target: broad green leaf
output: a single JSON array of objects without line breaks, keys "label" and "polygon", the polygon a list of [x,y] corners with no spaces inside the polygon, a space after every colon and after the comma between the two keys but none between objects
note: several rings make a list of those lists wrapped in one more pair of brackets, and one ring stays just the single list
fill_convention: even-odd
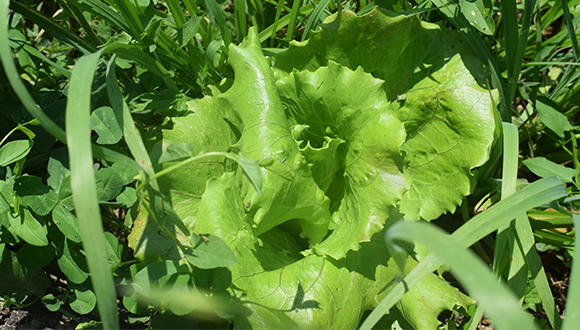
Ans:
[{"label": "broad green leaf", "polygon": [[30,244],[26,244],[20,248],[17,253],[17,256],[20,262],[23,267],[32,268],[41,268],[47,265],[54,259],[56,252],[53,246],[49,245],[40,247],[31,245]]},{"label": "broad green leaf", "polygon": [[263,184],[261,172],[258,162],[253,159],[246,156],[243,153],[233,154],[232,156],[241,167],[245,175],[252,184],[258,194],[260,194],[262,190]]},{"label": "broad green leaf", "polygon": [[116,197],[117,202],[122,202],[125,207],[130,208],[137,200],[137,196],[136,191],[134,188],[128,187],[124,187],[124,188],[120,194]]},{"label": "broad green leaf", "polygon": [[[133,278],[132,286],[136,292],[145,296],[150,297],[157,290],[181,292],[187,292],[192,290],[192,270],[181,262],[170,260],[166,260],[153,263],[140,270]],[[158,303],[167,306],[171,306],[171,301],[162,301]]]},{"label": "broad green leaf", "polygon": [[123,185],[126,185],[131,183],[135,181],[135,176],[137,176],[139,172],[139,169],[122,164],[118,163],[114,163],[110,168],[121,176],[122,181]]},{"label": "broad green leaf", "polygon": [[77,243],[81,242],[81,239],[78,226],[78,219],[69,211],[63,206],[59,203],[57,204],[52,213],[52,219],[58,228],[66,237],[72,241]]},{"label": "broad green leaf", "polygon": [[178,29],[177,34],[177,41],[179,45],[179,49],[185,47],[189,42],[197,33],[201,23],[202,17],[192,17],[182,26]]},{"label": "broad green leaf", "polygon": [[64,237],[57,239],[55,241],[58,253],[57,262],[61,271],[65,274],[68,280],[73,283],[79,284],[85,282],[89,275],[85,257],[76,249],[71,241]]},{"label": "broad green leaf", "polygon": [[22,176],[15,180],[14,189],[15,192],[18,196],[23,206],[28,206],[33,211],[39,215],[47,215],[54,208],[58,201],[57,195],[53,189],[43,184],[41,177],[31,176]]},{"label": "broad green leaf", "polygon": [[67,176],[63,179],[59,193],[59,200],[58,204],[64,206],[67,210],[72,212],[74,209],[74,205],[71,188],[71,177]]},{"label": "broad green leaf", "polygon": [[18,236],[28,243],[35,246],[44,246],[48,245],[47,230],[45,226],[39,222],[27,207],[21,207],[17,216],[15,217],[9,212],[5,213],[7,216],[11,227]]},{"label": "broad green leaf", "polygon": [[[226,243],[217,236],[208,234],[198,238],[198,242],[195,248],[186,250],[185,256],[190,263],[195,266],[202,269],[208,269],[220,267],[228,267],[236,263],[236,256]],[[195,233],[193,237],[195,238]]]},{"label": "broad green leaf", "polygon": [[14,297],[19,303],[23,303],[26,298],[32,294],[39,297],[43,296],[50,283],[48,276],[40,268],[30,268],[23,266],[15,253],[5,248],[2,254],[0,266],[0,294],[4,297]]},{"label": "broad green leaf", "polygon": [[311,170],[305,158],[301,153],[291,133],[289,122],[285,115],[282,103],[274,82],[274,77],[268,63],[262,53],[257,39],[251,33],[239,47],[230,47],[229,61],[237,75],[234,84],[226,93],[217,96],[217,102],[223,106],[222,112],[226,114],[235,110],[241,119],[241,137],[238,143],[243,154],[260,162],[267,161],[262,170],[263,186],[261,193],[249,191],[244,197],[244,202],[250,203],[247,217],[251,219],[257,236],[291,219],[298,218],[302,229],[302,236],[307,237],[313,246],[324,238],[330,219],[328,208],[330,200],[324,194],[313,179]]},{"label": "broad green leaf", "polygon": [[[485,9],[485,5],[486,1],[482,0],[460,0],[459,2],[461,11],[469,23],[476,28],[481,32],[488,35],[493,35],[495,31],[495,23],[491,16],[492,12],[492,8],[488,8],[489,12],[486,16]],[[491,5],[491,1],[487,1],[489,5]]]},{"label": "broad green leaf", "polygon": [[116,269],[119,265],[121,261],[121,258],[119,248],[119,242],[118,238],[113,235],[113,234],[109,232],[105,232],[104,234],[108,244],[109,263],[112,269]]},{"label": "broad green leaf", "polygon": [[68,158],[68,154],[66,148],[59,148],[53,152],[48,162],[47,173],[48,171],[48,177],[47,182],[49,186],[51,186],[56,193],[59,194],[61,186],[65,178],[70,176],[69,163]]},{"label": "broad green leaf", "polygon": [[121,177],[118,173],[113,170],[109,168],[104,168],[97,171],[95,175],[96,179],[97,197],[99,201],[107,201],[112,200],[118,196],[121,191],[123,187],[123,181]]},{"label": "broad green leaf", "polygon": [[70,288],[73,290],[72,295],[69,296],[69,303],[72,310],[79,314],[84,315],[89,313],[95,308],[96,304],[96,297],[94,293],[91,289],[89,284],[85,282],[81,285],[76,285],[71,283]]},{"label": "broad green leaf", "polygon": [[527,168],[539,177],[544,178],[556,175],[561,181],[565,183],[569,183],[573,182],[573,178],[577,173],[577,169],[569,168],[564,166],[553,162],[543,157],[536,157],[524,160],[523,163]]},{"label": "broad green leaf", "polygon": [[120,125],[123,121],[115,117],[115,114],[111,108],[106,106],[95,109],[91,114],[90,125],[93,130],[96,131],[99,136],[96,143],[103,144],[116,144],[122,137],[122,131]]},{"label": "broad green leaf", "polygon": [[14,140],[16,141],[11,141],[3,145],[0,149],[0,166],[6,166],[15,162],[25,157],[29,153],[31,149],[33,144],[33,140]]},{"label": "broad green leaf", "polygon": [[52,294],[48,294],[44,296],[43,296],[41,300],[43,304],[46,308],[52,312],[57,312],[60,308],[64,303],[64,301],[56,297]]},{"label": "broad green leaf", "polygon": [[174,144],[167,147],[163,152],[159,158],[158,163],[159,164],[184,158],[192,156],[194,151],[193,147],[191,144],[183,142],[179,142]]},{"label": "broad green leaf", "polygon": [[564,132],[572,129],[571,125],[564,114],[559,111],[557,104],[545,97],[537,97],[536,105],[540,120],[551,130],[555,133],[562,138],[564,137]]},{"label": "broad green leaf", "polygon": [[420,21],[415,17],[398,16],[392,17],[377,10],[368,14],[360,17],[348,11],[330,17],[322,24],[320,32],[313,32],[309,41],[302,43],[293,43],[288,50],[275,56],[274,69],[277,80],[284,80],[294,71],[314,71],[322,66],[328,66],[331,60],[354,71],[360,66],[366,72],[383,81],[387,99],[392,104],[394,113],[404,123],[407,136],[402,148],[406,155],[402,167],[409,187],[399,204],[407,219],[435,219],[443,213],[454,210],[471,190],[471,169],[484,163],[487,159],[495,128],[494,107],[491,95],[497,95],[496,91],[489,92],[486,83],[486,72],[479,60],[465,44],[464,39],[460,35],[435,25]]}]

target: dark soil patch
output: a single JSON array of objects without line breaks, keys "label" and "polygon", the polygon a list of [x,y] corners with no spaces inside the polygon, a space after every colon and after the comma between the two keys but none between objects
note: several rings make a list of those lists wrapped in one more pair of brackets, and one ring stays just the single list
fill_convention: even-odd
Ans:
[{"label": "dark soil patch", "polygon": [[61,313],[49,311],[40,301],[32,305],[21,309],[4,308],[0,301],[0,330],[19,330],[30,329],[55,330],[74,329],[78,323],[72,319]]}]

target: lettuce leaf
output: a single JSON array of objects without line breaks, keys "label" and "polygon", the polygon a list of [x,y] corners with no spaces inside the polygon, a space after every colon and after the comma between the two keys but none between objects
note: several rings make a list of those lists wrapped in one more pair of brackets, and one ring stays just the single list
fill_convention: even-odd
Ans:
[{"label": "lettuce leaf", "polygon": [[[255,29],[239,46],[231,45],[228,61],[236,73],[233,85],[226,92],[190,102],[187,116],[173,118],[152,158],[157,159],[173,145],[187,143],[192,153],[212,151],[240,152],[260,163],[263,180],[262,192],[258,193],[236,164],[220,156],[193,163],[159,180],[165,194],[166,224],[184,246],[192,246],[190,235],[211,234],[224,240],[236,255],[237,262],[228,268],[231,273],[230,296],[250,310],[250,315],[230,315],[236,328],[355,328],[364,312],[373,309],[399,273],[385,247],[382,234],[397,210],[410,219],[433,219],[455,208],[470,191],[471,170],[486,161],[495,128],[493,105],[494,91],[487,90],[483,66],[463,44],[460,36],[441,27],[404,16],[393,17],[377,10],[360,17],[346,10],[330,17],[308,42],[294,44],[270,62],[263,56]],[[468,306],[474,302],[438,277],[431,276],[396,306],[408,323],[417,328],[434,329],[440,324],[437,318],[440,311]],[[136,258],[147,263],[183,257],[172,241],[158,232],[154,221],[143,210],[136,219],[129,241]],[[171,157],[156,169],[173,165]],[[407,271],[417,264],[410,258]],[[442,299],[421,299],[428,296]]]}]

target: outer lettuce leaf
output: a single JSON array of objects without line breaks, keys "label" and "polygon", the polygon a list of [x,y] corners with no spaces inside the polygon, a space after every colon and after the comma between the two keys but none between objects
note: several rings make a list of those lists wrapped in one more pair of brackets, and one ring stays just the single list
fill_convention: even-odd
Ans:
[{"label": "outer lettuce leaf", "polygon": [[448,211],[452,211],[470,191],[470,170],[484,163],[487,158],[495,127],[492,96],[485,83],[485,69],[460,35],[435,25],[404,16],[389,17],[394,14],[375,11],[360,17],[348,11],[329,17],[321,27],[320,31],[312,33],[309,41],[293,43],[289,49],[275,56],[274,71],[278,80],[285,80],[294,70],[313,71],[334,61],[355,71],[360,65],[364,71],[385,82],[383,86],[389,101],[399,103],[398,118],[404,122],[408,136],[402,148],[406,153],[404,171],[410,186],[400,202],[400,208],[407,218],[431,220]]},{"label": "outer lettuce leaf", "polygon": [[[356,328],[365,310],[373,309],[387,292],[387,285],[396,278],[398,269],[386,250],[383,233],[374,234],[370,242],[362,243],[359,251],[350,251],[345,258],[338,260],[312,254],[305,257],[300,253],[303,249],[292,235],[275,228],[256,237],[244,219],[246,211],[240,196],[241,188],[234,173],[226,173],[209,181],[199,207],[198,218],[207,221],[197,221],[192,229],[196,232],[212,233],[223,238],[238,256],[238,262],[229,268],[232,274],[231,294],[253,313],[248,316],[237,316],[233,319],[235,328],[291,328],[295,329],[318,328],[350,329]],[[414,290],[443,298],[420,301],[411,300],[402,302],[398,308],[408,314],[408,322],[418,329],[436,329],[439,323],[437,317],[440,312],[459,306],[465,307],[473,302],[433,274]],[[156,242],[159,252],[175,248],[170,240],[165,238],[163,242]],[[148,227],[147,237],[156,234],[154,227]],[[407,272],[417,263],[409,259]]]},{"label": "outer lettuce leaf", "polygon": [[319,243],[326,234],[330,220],[329,200],[313,179],[310,167],[301,153],[293,137],[276,88],[273,75],[268,62],[263,55],[258,42],[251,35],[238,47],[232,47],[228,59],[234,70],[236,78],[231,88],[225,93],[217,97],[228,103],[236,112],[242,120],[241,138],[238,145],[245,155],[265,163],[262,173],[263,181],[263,190],[261,194],[251,191],[246,195],[244,201],[250,204],[247,216],[252,219],[257,236],[291,219],[297,218],[301,221],[302,235],[309,238],[312,246]]}]

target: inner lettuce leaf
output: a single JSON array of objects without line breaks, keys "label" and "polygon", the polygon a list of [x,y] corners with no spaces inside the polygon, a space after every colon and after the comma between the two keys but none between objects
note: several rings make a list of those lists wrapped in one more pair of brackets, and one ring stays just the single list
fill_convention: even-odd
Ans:
[{"label": "inner lettuce leaf", "polygon": [[497,98],[497,91],[490,91],[487,84],[485,68],[461,36],[437,25],[424,22],[402,15],[396,16],[389,12],[374,11],[361,17],[347,10],[328,18],[317,32],[312,32],[309,41],[292,43],[290,49],[275,56],[274,69],[277,80],[285,81],[294,71],[314,71],[333,62],[354,70],[360,67],[366,72],[384,81],[383,87],[387,98],[395,109],[395,114],[404,124],[407,136],[402,148],[406,157],[403,169],[409,186],[399,204],[401,212],[410,220],[432,220],[449,211],[453,212],[464,196],[471,192],[471,169],[481,165],[488,159],[496,123],[494,102]]},{"label": "inner lettuce leaf", "polygon": [[[394,17],[376,10],[360,17],[346,10],[329,17],[307,42],[294,44],[270,62],[263,56],[255,29],[239,46],[230,45],[228,61],[236,73],[233,85],[226,92],[190,102],[188,115],[172,118],[172,126],[164,130],[162,141],[152,150],[152,159],[157,159],[173,145],[186,143],[194,153],[217,151],[239,152],[259,162],[264,180],[262,192],[258,194],[237,165],[221,156],[199,161],[161,178],[167,226],[185,246],[191,247],[190,234],[209,234],[221,237],[236,254],[237,263],[230,267],[232,282],[229,291],[233,299],[241,302],[251,311],[250,315],[232,316],[235,328],[356,328],[365,311],[372,310],[387,292],[399,272],[386,250],[383,238],[395,207],[409,219],[433,219],[455,208],[470,191],[471,170],[486,161],[495,128],[493,101],[494,93],[484,85],[484,68],[464,45],[460,36],[441,27],[404,16]],[[417,328],[434,330],[439,325],[438,314],[442,311],[470,305],[472,301],[438,277],[431,276],[411,291],[409,297],[396,305],[406,322]],[[135,220],[129,243],[137,259],[147,263],[184,257],[173,242],[158,231],[156,224],[144,210]],[[158,171],[175,163],[170,161],[157,166]],[[408,271],[417,263],[408,259]],[[436,296],[442,299],[419,299],[424,296]]]}]

